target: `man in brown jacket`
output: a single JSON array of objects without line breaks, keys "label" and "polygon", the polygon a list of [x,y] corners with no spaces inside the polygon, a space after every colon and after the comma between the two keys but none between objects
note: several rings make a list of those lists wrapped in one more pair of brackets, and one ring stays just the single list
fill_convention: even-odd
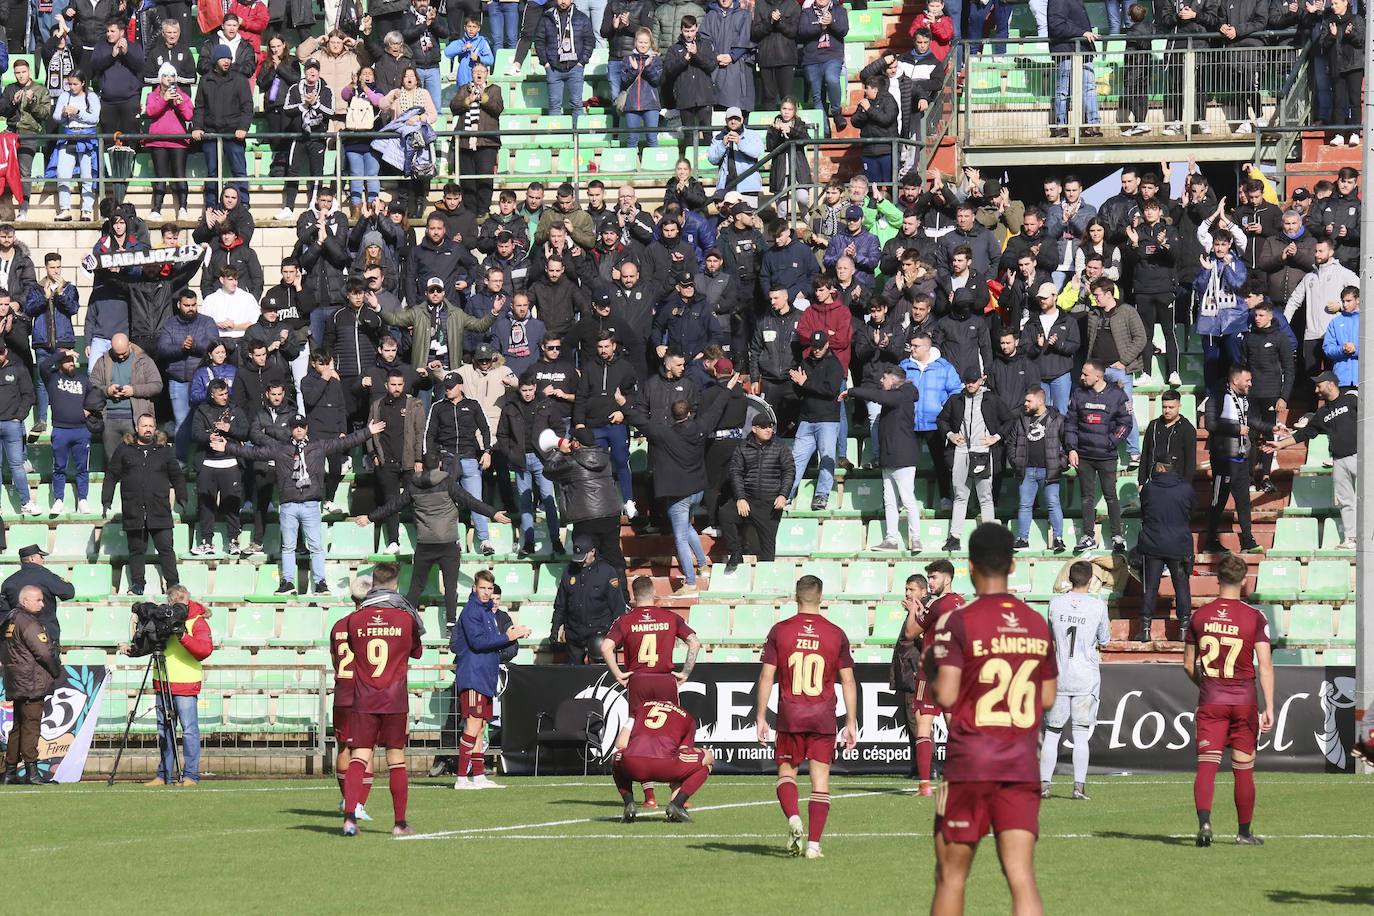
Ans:
[{"label": "man in brown jacket", "polygon": [[[1089,288],[1094,303],[1087,320],[1087,358],[1098,362],[1105,367],[1104,376],[1109,383],[1117,385],[1125,390],[1128,404],[1132,402],[1135,378],[1148,371],[1147,360],[1151,353],[1150,343],[1143,323],[1135,307],[1117,302],[1115,282],[1104,276],[1093,281]],[[1141,450],[1139,421],[1132,413],[1132,424],[1126,440],[1130,457],[1128,467],[1132,472],[1139,469]]]},{"label": "man in brown jacket", "polygon": [[[368,422],[380,420],[386,424],[385,430],[369,438],[366,447],[375,464],[376,505],[384,505],[397,497],[413,475],[422,472],[426,410],[418,399],[406,393],[408,380],[404,371],[394,367],[386,376],[384,396],[372,402]],[[399,517],[393,513],[385,520],[386,554],[399,554]]]},{"label": "man in brown jacket", "polygon": [[127,334],[115,333],[111,339],[111,348],[91,366],[89,393],[87,407],[92,413],[103,412],[104,422],[103,440],[106,456],[112,456],[126,433],[133,433],[136,418],[145,414],[154,414],[153,400],[163,389],[163,379],[154,360],[136,345],[132,344]]},{"label": "man in brown jacket", "polygon": [[[43,591],[36,586],[26,586],[19,594],[19,606],[9,611],[0,622],[0,663],[3,667],[5,694],[13,703],[14,719],[5,756],[5,770],[0,784],[50,785],[54,780],[38,771],[37,750],[45,698],[50,693],[61,670],[59,650],[37,618],[44,605]],[[22,755],[27,773],[22,780],[18,774],[18,765]]]}]

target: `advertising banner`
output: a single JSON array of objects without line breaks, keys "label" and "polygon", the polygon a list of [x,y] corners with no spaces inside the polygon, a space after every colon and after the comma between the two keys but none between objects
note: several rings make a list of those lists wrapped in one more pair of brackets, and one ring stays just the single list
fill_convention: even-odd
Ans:
[{"label": "advertising banner", "polygon": [[[66,665],[56,684],[54,692],[47,697],[38,745],[39,771],[62,783],[80,781],[98,719],[98,713],[110,670],[103,666],[80,666]],[[0,735],[7,747],[13,723],[13,706],[4,696],[3,686],[0,684]]]},{"label": "advertising banner", "polygon": [[[1098,720],[1091,737],[1092,767],[1098,772],[1193,771],[1195,764],[1192,721],[1198,691],[1177,665],[1147,664],[1104,665]],[[1349,753],[1354,733],[1354,673],[1352,668],[1276,667],[1275,728],[1261,737],[1258,767],[1269,771],[1350,772],[1354,767]],[[506,773],[533,773],[536,723],[542,711],[547,729],[560,702],[575,698],[596,700],[606,721],[597,746],[592,749],[591,769],[596,772],[613,749],[615,737],[628,715],[625,692],[603,667],[511,666],[503,697],[502,761]],[[680,691],[681,704],[698,719],[697,744],[714,750],[718,773],[766,773],[774,770],[772,747],[758,745],[754,723],[754,688],[759,666],[750,664],[699,664]],[[906,773],[911,766],[910,744],[898,706],[905,698],[888,687],[888,665],[857,664],[859,743],[853,751],[837,753],[834,771],[853,774]],[[575,751],[541,751],[540,774],[582,772],[582,761]],[[945,735],[941,720],[936,720],[936,760],[942,760]],[[842,697],[837,686],[837,726],[842,723]]]}]

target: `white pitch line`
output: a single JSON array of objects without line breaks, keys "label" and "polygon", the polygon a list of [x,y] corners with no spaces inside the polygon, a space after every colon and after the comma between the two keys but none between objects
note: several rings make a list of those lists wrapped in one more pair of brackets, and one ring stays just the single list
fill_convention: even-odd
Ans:
[{"label": "white pitch line", "polygon": [[[610,834],[537,834],[483,833],[449,836],[444,838],[464,840],[502,841],[519,840],[631,840],[638,841],[665,840],[738,839],[779,839],[782,833],[694,833],[684,832],[673,834],[620,833]],[[932,832],[895,832],[839,832],[826,834],[826,839],[862,839],[929,838]],[[1260,834],[1268,840],[1374,840],[1374,834],[1326,835],[1322,834],[1284,835]],[[1041,834],[1039,840],[1052,840],[1109,839],[1096,834],[1083,833],[1079,834]],[[1175,839],[1191,839],[1195,834],[1168,835]],[[417,835],[402,839],[427,839],[433,837],[426,835]],[[1226,845],[1225,839],[1216,841],[1218,845]]]},{"label": "white pitch line", "polygon": [[[592,823],[619,822],[619,816],[566,819],[548,822],[476,828],[436,832],[399,837],[400,841],[434,840],[485,834],[504,833],[509,831],[530,830]],[[742,808],[777,805],[776,799],[769,799],[698,807],[691,808],[692,813]],[[915,793],[914,787],[890,790],[856,792],[831,795],[831,800]],[[664,810],[644,812],[641,816],[646,818],[667,815]]]}]

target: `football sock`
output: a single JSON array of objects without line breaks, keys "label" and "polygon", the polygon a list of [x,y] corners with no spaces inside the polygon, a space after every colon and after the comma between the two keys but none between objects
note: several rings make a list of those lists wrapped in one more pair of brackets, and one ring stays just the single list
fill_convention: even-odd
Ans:
[{"label": "football sock", "polygon": [[474,747],[470,754],[471,774],[474,777],[484,776],[485,772],[484,749],[478,749]]},{"label": "football sock", "polygon": [[1232,762],[1234,783],[1234,798],[1241,835],[1248,835],[1255,805],[1254,760],[1244,763]]},{"label": "football sock", "polygon": [[345,776],[344,810],[345,816],[351,818],[361,802],[366,766],[362,759],[356,759],[351,760]]},{"label": "football sock", "polygon": [[361,805],[365,805],[372,789],[374,781],[374,774],[369,767],[364,775],[359,803]]},{"label": "football sock", "polygon": [[799,793],[795,777],[789,777],[779,776],[776,785],[776,794],[784,815],[788,818],[799,815]]},{"label": "football sock", "polygon": [[408,800],[408,774],[405,763],[389,764],[389,784],[393,805],[394,819],[397,825],[404,825],[406,821],[406,812]]},{"label": "football sock", "polygon": [[1090,752],[1089,741],[1091,727],[1075,725],[1072,728],[1073,745],[1072,756],[1074,779],[1075,784],[1085,783],[1088,769]]},{"label": "football sock", "polygon": [[684,806],[690,797],[698,791],[708,778],[709,770],[703,765],[695,771],[683,781],[672,801],[679,806]]},{"label": "football sock", "polygon": [[1201,809],[1197,809],[1197,813],[1199,828],[1211,823],[1211,813],[1210,809]]},{"label": "football sock", "polygon": [[459,749],[457,771],[457,776],[461,778],[468,776],[476,741],[475,737],[462,734],[459,740]]},{"label": "football sock", "polygon": [[919,779],[923,781],[929,781],[931,777],[933,750],[933,740],[929,737],[917,737],[915,741],[915,751],[917,774]]},{"label": "football sock", "polygon": [[1194,787],[1195,808],[1199,811],[1211,812],[1214,793],[1216,776],[1219,768],[1219,755],[1209,755],[1198,759]]},{"label": "football sock", "polygon": [[812,843],[819,843],[827,820],[830,804],[830,797],[828,793],[820,793],[813,790],[808,805],[808,840]]},{"label": "football sock", "polygon": [[345,785],[346,769],[342,772],[337,772],[336,776],[341,797],[346,796]]},{"label": "football sock", "polygon": [[613,779],[619,793],[622,799],[628,798],[633,790],[633,785],[631,780],[623,774],[619,767],[614,767],[612,771]]},{"label": "football sock", "polygon": [[644,801],[646,805],[651,804],[656,802],[655,789],[652,783],[642,783]]},{"label": "football sock", "polygon": [[1060,741],[1062,736],[1062,730],[1048,727],[1044,731],[1040,757],[1040,779],[1042,783],[1051,782],[1057,761]]}]

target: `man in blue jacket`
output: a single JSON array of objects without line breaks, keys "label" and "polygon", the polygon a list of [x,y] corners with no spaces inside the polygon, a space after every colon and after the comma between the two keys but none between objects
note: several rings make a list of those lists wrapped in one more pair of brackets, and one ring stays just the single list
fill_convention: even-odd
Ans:
[{"label": "man in blue jacket", "polygon": [[834,234],[827,247],[823,260],[824,266],[832,270],[841,256],[848,256],[854,261],[858,278],[866,286],[873,287],[875,275],[881,256],[881,247],[876,236],[864,228],[864,212],[861,206],[850,204],[845,211],[845,227]]},{"label": "man in blue jacket", "polygon": [[1080,375],[1081,386],[1072,392],[1064,428],[1064,436],[1070,465],[1076,469],[1081,491],[1082,521],[1081,536],[1074,549],[1075,555],[1097,549],[1096,528],[1097,520],[1096,507],[1099,483],[1107,502],[1114,552],[1126,553],[1122,515],[1117,489],[1118,446],[1132,427],[1131,402],[1124,389],[1106,381],[1104,367],[1094,360],[1087,360]]},{"label": "man in blue jacket", "polygon": [[773,230],[774,245],[762,254],[760,272],[760,287],[766,291],[786,286],[791,303],[796,307],[798,298],[810,293],[812,280],[819,271],[814,254],[804,242],[794,238],[792,226],[786,221],[780,221]]},{"label": "man in blue jacket", "polygon": [[918,391],[918,398],[914,410],[915,431],[925,442],[931,456],[934,476],[938,485],[943,509],[952,507],[952,494],[945,438],[937,429],[937,419],[947,400],[963,388],[959,375],[951,363],[942,358],[938,349],[932,346],[930,333],[918,330],[909,340],[910,356],[899,364]]},{"label": "man in blue jacket", "polygon": [[454,628],[449,646],[455,657],[455,688],[459,694],[462,715],[467,719],[459,742],[458,773],[454,788],[458,790],[471,789],[505,788],[485,778],[483,749],[480,745],[484,728],[493,715],[493,698],[496,694],[502,651],[532,633],[528,626],[511,626],[503,632],[498,626],[494,594],[496,586],[493,574],[484,569],[475,572],[473,592],[460,614],[458,626]]},{"label": "man in blue jacket", "polygon": [[595,37],[590,19],[586,14],[574,8],[571,0],[555,0],[554,4],[546,9],[536,31],[534,44],[538,60],[545,68],[549,94],[549,114],[560,115],[564,112],[564,101],[568,103],[574,129],[583,109],[582,97],[584,68],[589,61],[595,46]]},{"label": "man in blue jacket", "polygon": [[[39,364],[61,349],[75,349],[77,343],[72,322],[79,312],[80,304],[77,286],[62,277],[62,258],[58,252],[49,252],[44,257],[45,275],[37,285],[30,286],[23,302],[23,313],[33,321],[32,332],[33,355],[35,363]],[[37,395],[37,410],[36,421],[31,432],[42,433],[46,425],[49,403],[46,388],[40,385]]]},{"label": "man in blue jacket", "polygon": [[1323,350],[1342,388],[1354,387],[1359,385],[1360,301],[1360,289],[1355,286],[1347,286],[1341,292],[1341,311],[1329,324],[1323,339]]}]

